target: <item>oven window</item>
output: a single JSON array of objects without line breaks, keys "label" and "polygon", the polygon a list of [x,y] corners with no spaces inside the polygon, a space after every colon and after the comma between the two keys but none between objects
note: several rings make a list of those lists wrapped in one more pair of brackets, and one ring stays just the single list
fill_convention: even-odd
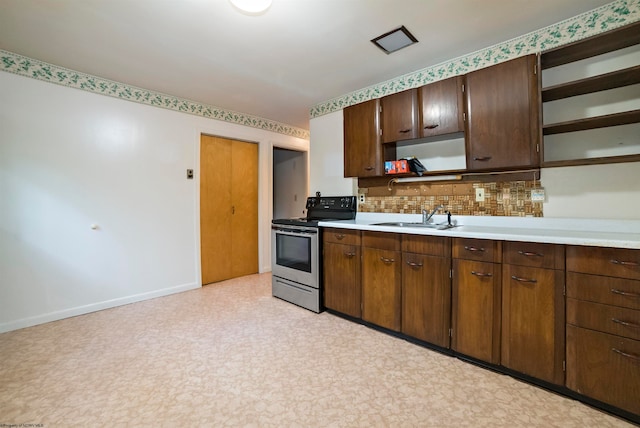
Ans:
[{"label": "oven window", "polygon": [[281,266],[287,267],[301,271],[311,272],[311,238],[309,237],[289,236],[291,235],[276,234],[276,263]]}]

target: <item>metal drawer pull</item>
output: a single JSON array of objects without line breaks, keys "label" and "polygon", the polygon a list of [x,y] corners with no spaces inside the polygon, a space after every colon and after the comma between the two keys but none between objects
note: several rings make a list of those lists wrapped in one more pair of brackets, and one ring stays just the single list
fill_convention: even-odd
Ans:
[{"label": "metal drawer pull", "polygon": [[483,248],[480,248],[474,247],[465,246],[464,249],[469,251],[476,252],[484,252],[487,251]]},{"label": "metal drawer pull", "polygon": [[615,348],[612,348],[611,350],[625,357],[638,361],[640,361],[640,357],[636,355],[627,353],[623,351],[619,350]]},{"label": "metal drawer pull", "polygon": [[374,169],[376,167],[370,166],[368,166],[364,168],[366,171],[370,171]]},{"label": "metal drawer pull", "polygon": [[394,259],[390,259],[382,257],[380,257],[381,261],[383,261],[385,264],[389,264],[395,262],[395,260]]},{"label": "metal drawer pull", "polygon": [[411,132],[412,129],[410,127],[409,129],[399,130],[399,133],[407,133]]},{"label": "metal drawer pull", "polygon": [[438,127],[440,125],[438,124],[431,124],[433,125],[428,125],[423,128],[425,129],[434,129]]},{"label": "metal drawer pull", "polygon": [[476,161],[488,161],[493,157],[489,156],[484,156],[486,157],[474,157],[473,159]]},{"label": "metal drawer pull", "polygon": [[346,252],[343,254],[347,257],[351,258],[355,256],[357,254],[353,252]]},{"label": "metal drawer pull", "polygon": [[406,264],[412,267],[421,267],[424,265],[421,263],[416,263],[408,261],[407,260]]},{"label": "metal drawer pull", "polygon": [[640,294],[623,291],[616,289],[611,289],[610,291],[613,293],[629,297],[640,298]]},{"label": "metal drawer pull", "polygon": [[473,271],[471,271],[471,274],[480,277],[491,277],[494,276],[490,273],[484,273]]},{"label": "metal drawer pull", "polygon": [[335,234],[336,239],[340,240],[344,239],[345,235],[343,234]]},{"label": "metal drawer pull", "polygon": [[540,253],[531,252],[523,251],[518,251],[518,254],[528,257],[536,256],[539,257],[544,257],[544,255]]},{"label": "metal drawer pull", "polygon": [[611,263],[620,265],[625,266],[631,266],[635,267],[640,266],[640,264],[636,262],[630,261],[621,261],[613,259],[610,260]]},{"label": "metal drawer pull", "polygon": [[535,279],[531,279],[521,278],[514,275],[511,276],[512,279],[520,282],[533,283],[537,283],[537,280]]},{"label": "metal drawer pull", "polygon": [[614,318],[612,318],[611,321],[615,323],[620,324],[627,327],[640,328],[640,324],[633,323],[624,321]]}]

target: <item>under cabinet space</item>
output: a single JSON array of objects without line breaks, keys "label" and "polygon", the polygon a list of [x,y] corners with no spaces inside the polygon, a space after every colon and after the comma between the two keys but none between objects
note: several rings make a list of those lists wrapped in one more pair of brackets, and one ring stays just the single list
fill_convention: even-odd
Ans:
[{"label": "under cabinet space", "polygon": [[428,172],[441,171],[454,171],[466,169],[465,139],[464,134],[459,133],[438,137],[425,138],[411,141],[411,144],[405,143],[396,143],[396,157],[400,159],[414,156],[420,160]]}]

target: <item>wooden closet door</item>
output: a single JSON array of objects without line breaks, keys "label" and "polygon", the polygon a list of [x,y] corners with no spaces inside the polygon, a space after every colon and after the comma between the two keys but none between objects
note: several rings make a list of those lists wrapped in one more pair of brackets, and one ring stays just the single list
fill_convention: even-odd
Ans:
[{"label": "wooden closet door", "polygon": [[257,179],[258,149],[257,144],[238,141],[217,137],[201,135],[200,188],[201,248],[202,284],[206,284],[258,272],[257,196]]}]

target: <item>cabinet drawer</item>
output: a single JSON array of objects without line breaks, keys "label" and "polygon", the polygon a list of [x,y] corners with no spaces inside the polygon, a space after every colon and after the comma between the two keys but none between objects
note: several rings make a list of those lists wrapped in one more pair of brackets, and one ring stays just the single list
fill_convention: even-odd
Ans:
[{"label": "cabinet drawer", "polygon": [[640,311],[596,303],[576,300],[568,297],[566,304],[566,315],[567,323],[580,327],[603,332],[637,340],[640,340]]},{"label": "cabinet drawer", "polygon": [[359,230],[355,230],[335,228],[325,228],[323,234],[323,238],[324,242],[330,242],[343,244],[348,245],[360,245],[361,239],[361,233]]},{"label": "cabinet drawer", "polygon": [[640,250],[596,247],[572,246],[567,246],[566,251],[566,265],[567,271],[595,274],[616,277],[634,279],[640,279]]},{"label": "cabinet drawer", "polygon": [[538,243],[520,242],[503,242],[503,263],[508,264],[553,269],[564,270],[564,245]]},{"label": "cabinet drawer", "polygon": [[400,243],[400,235],[396,234],[397,233],[380,232],[362,231],[362,247],[374,248],[383,250],[396,251],[400,251],[401,246]]},{"label": "cabinet drawer", "polygon": [[433,236],[414,235],[408,234],[402,234],[402,251],[406,252],[429,255],[444,257],[450,257],[451,251],[451,242],[450,238]]},{"label": "cabinet drawer", "polygon": [[455,238],[453,245],[453,257],[455,258],[491,262],[501,262],[501,242],[499,241],[461,238]]},{"label": "cabinet drawer", "polygon": [[616,336],[567,325],[567,362],[566,383],[568,388],[582,394],[612,405],[635,414],[640,414],[640,348],[640,341],[625,339]]},{"label": "cabinet drawer", "polygon": [[628,308],[640,310],[640,281],[577,273],[573,272],[567,272],[566,276],[567,288],[567,297]]}]

